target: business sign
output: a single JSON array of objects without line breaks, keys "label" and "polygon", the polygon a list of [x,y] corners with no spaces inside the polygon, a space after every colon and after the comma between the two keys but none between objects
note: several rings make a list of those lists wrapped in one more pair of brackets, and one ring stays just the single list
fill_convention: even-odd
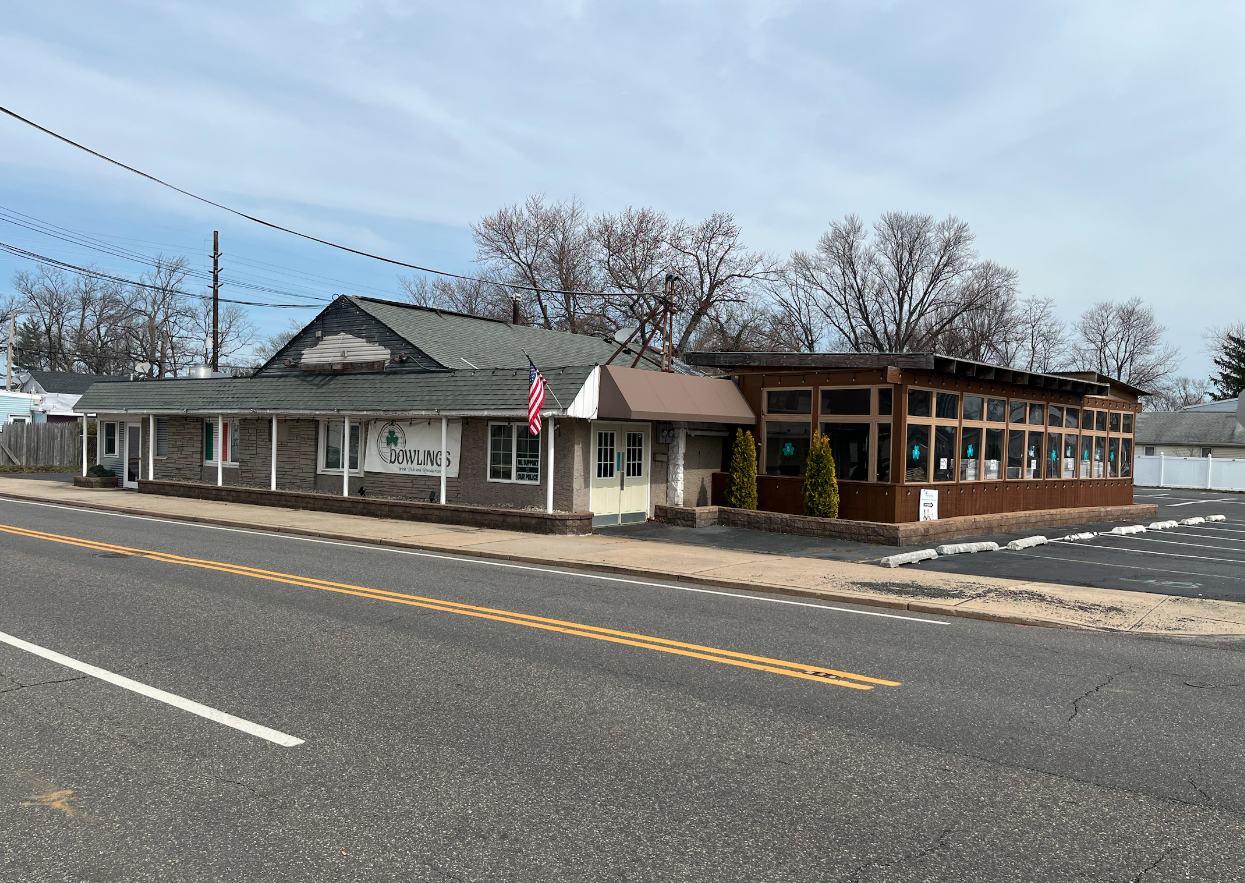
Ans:
[{"label": "business sign", "polygon": [[920,493],[919,512],[919,521],[934,520],[938,520],[938,490],[934,489],[921,489]]},{"label": "business sign", "polygon": [[441,445],[441,420],[434,418],[431,422],[426,419],[406,421],[371,421],[364,467],[367,472],[430,476],[441,476],[443,460],[446,465],[446,475],[455,479],[459,475],[462,423],[460,419],[448,421],[445,451]]}]

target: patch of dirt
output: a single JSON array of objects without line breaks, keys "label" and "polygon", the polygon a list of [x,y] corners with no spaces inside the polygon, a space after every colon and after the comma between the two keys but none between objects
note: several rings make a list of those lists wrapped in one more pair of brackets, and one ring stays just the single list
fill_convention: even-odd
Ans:
[{"label": "patch of dirt", "polygon": [[963,600],[977,597],[979,593],[955,588],[945,588],[914,583],[891,583],[847,582],[845,586],[859,591],[908,597],[918,597]]},{"label": "patch of dirt", "polygon": [[1043,604],[1063,608],[1069,608],[1083,613],[1103,616],[1108,615],[1118,615],[1126,612],[1125,608],[1112,605],[1105,605],[1056,599],[1040,592],[1029,590],[1019,590],[989,589],[982,596],[992,596],[997,598]]}]

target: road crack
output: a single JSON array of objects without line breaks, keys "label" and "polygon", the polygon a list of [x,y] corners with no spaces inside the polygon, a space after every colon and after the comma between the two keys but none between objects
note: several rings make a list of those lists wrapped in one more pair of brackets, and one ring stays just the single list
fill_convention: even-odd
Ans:
[{"label": "road crack", "polygon": [[869,870],[887,868],[919,860],[930,855],[950,848],[949,839],[955,828],[945,828],[938,836],[935,842],[930,846],[907,853],[902,854],[894,859],[883,861],[868,862],[853,869],[848,879],[854,880],[859,879],[862,874]]},{"label": "road crack", "polygon": [[1131,879],[1130,883],[1138,883],[1152,871],[1153,871],[1163,862],[1174,849],[1172,846],[1167,846],[1158,858],[1148,866],[1144,868],[1136,875]]},{"label": "road crack", "polygon": [[1111,684],[1116,678],[1133,671],[1133,666],[1130,665],[1127,669],[1116,672],[1110,675],[1102,682],[1093,687],[1072,702],[1072,712],[1065,723],[1069,724],[1080,715],[1080,704],[1098,692]]},{"label": "road crack", "polygon": [[23,684],[18,681],[18,686],[0,690],[0,694],[15,692],[19,690],[31,688],[45,685],[69,682],[84,679],[90,677],[90,675],[80,675],[72,677],[48,680],[31,684]]}]

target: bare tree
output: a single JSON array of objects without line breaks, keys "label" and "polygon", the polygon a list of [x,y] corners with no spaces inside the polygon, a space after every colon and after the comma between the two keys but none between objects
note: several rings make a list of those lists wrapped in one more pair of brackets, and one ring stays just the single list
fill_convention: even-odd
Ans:
[{"label": "bare tree", "polygon": [[508,320],[512,314],[512,298],[504,286],[483,281],[449,278],[399,277],[399,282],[411,303],[421,306],[495,319]]},{"label": "bare tree", "polygon": [[[589,235],[587,215],[577,197],[564,202],[546,203],[542,195],[531,195],[524,204],[506,207],[484,218],[472,227],[478,262],[489,276],[533,290],[521,292],[523,315],[543,327],[578,332],[599,309],[596,297],[594,239]],[[587,297],[573,292],[588,292]]]},{"label": "bare tree", "polygon": [[742,303],[759,288],[758,284],[778,278],[779,269],[775,261],[763,253],[749,251],[743,244],[741,229],[731,213],[717,212],[698,224],[679,222],[672,227],[668,242],[677,262],[675,266],[682,283],[676,286],[678,314],[675,336],[675,351],[682,354],[709,313],[729,305]]},{"label": "bare tree", "polygon": [[[223,367],[254,342],[257,331],[247,312],[241,305],[230,303],[220,304],[218,323],[218,361]],[[188,356],[201,364],[211,364],[212,322],[212,304],[209,297],[194,303],[190,316],[192,331],[183,338],[183,347],[178,354],[183,360]]]},{"label": "bare tree", "polygon": [[776,349],[784,351],[815,353],[827,340],[827,323],[819,307],[815,291],[794,272],[789,263],[782,271],[778,279],[767,285],[773,306]]},{"label": "bare tree", "polygon": [[1176,411],[1192,405],[1200,404],[1210,399],[1210,384],[1209,380],[1195,379],[1181,376],[1172,378],[1159,384],[1145,400],[1145,409],[1152,411]]},{"label": "bare tree", "polygon": [[974,237],[965,223],[951,216],[938,223],[929,215],[889,212],[874,224],[872,238],[859,218],[851,214],[823,234],[813,255],[796,251],[791,260],[799,279],[816,293],[825,319],[853,350],[864,352],[907,352],[930,348],[966,315],[1016,289],[1016,272],[991,262],[981,262],[973,248]]},{"label": "bare tree", "polygon": [[690,348],[697,351],[712,352],[737,352],[784,351],[788,349],[788,341],[784,335],[784,323],[781,316],[769,308],[767,304],[752,299],[734,303],[721,304],[710,311],[691,340]]},{"label": "bare tree", "polygon": [[26,367],[69,372],[110,373],[128,368],[130,362],[123,334],[130,313],[123,290],[116,284],[88,273],[70,274],[56,268],[40,266],[35,272],[19,272],[13,279],[19,298],[9,307],[23,316],[15,346],[20,350],[20,363]]},{"label": "bare tree", "polygon": [[133,363],[148,363],[148,376],[163,377],[170,373],[175,376],[189,366],[188,354],[196,349],[193,342],[196,307],[184,284],[191,271],[185,257],[167,257],[162,254],[155,258],[153,268],[139,278],[140,285],[131,286],[129,294],[130,316],[128,335]]},{"label": "bare tree", "polygon": [[252,347],[252,360],[256,370],[273,357],[305,327],[306,323],[298,319],[289,319],[285,328],[281,330],[265,336]]},{"label": "bare tree", "polygon": [[1164,343],[1165,327],[1158,322],[1152,309],[1144,304],[1139,296],[1120,303],[1109,301],[1098,301],[1082,314],[1075,327],[1074,355],[1079,367],[1113,377],[1125,383],[1142,388],[1158,387],[1173,374],[1181,361],[1177,349]]}]

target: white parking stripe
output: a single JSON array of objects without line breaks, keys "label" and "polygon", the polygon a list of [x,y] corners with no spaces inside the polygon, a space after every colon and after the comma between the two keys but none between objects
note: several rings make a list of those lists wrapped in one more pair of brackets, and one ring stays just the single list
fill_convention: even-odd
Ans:
[{"label": "white parking stripe", "polygon": [[278,731],[237,717],[202,704],[141,683],[90,664],[75,659],[4,633],[0,631],[0,642],[31,653],[61,665],[202,717],[249,734],[286,747],[292,747],[302,744],[306,741]]},{"label": "white parking stripe", "polygon": [[[1240,559],[1215,558],[1202,555],[1188,555],[1137,548],[1125,548],[1117,546],[1099,545],[1093,545],[1094,550],[1107,550],[1116,551],[1126,554],[1139,554],[1181,558],[1191,558],[1197,560],[1230,563],[1239,565],[1245,563]],[[1086,547],[1085,544],[1060,541],[1053,541],[1072,546]]]},{"label": "white parking stripe", "polygon": [[[1038,560],[1050,560],[1068,563],[1085,564],[1096,566],[1135,571],[1139,570],[1138,565],[1122,564],[1117,564],[1087,559],[1065,558],[1047,554],[1033,554],[1022,552],[1017,552],[1022,557],[1028,557]],[[1245,576],[1236,576],[1213,574],[1147,567],[1143,570],[1148,573],[1160,573],[1195,576],[1210,579],[1228,579],[1245,582]],[[1067,544],[1075,546],[1079,544]],[[1080,548],[1090,548],[1084,546]]]},{"label": "white parking stripe", "polygon": [[[1225,547],[1200,543],[1181,542],[1172,540],[1162,539],[1144,534],[1136,534],[1134,535],[1119,535],[1125,539],[1135,541],[1152,542],[1194,548],[1205,548],[1219,551],[1240,552],[1241,550],[1230,547]],[[1202,540],[1208,538],[1198,537]]]}]

